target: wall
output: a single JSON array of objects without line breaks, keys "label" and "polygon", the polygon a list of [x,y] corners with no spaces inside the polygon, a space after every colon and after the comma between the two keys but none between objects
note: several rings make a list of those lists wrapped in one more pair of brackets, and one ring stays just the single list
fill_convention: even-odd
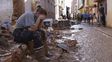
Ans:
[{"label": "wall", "polygon": [[59,19],[61,15],[62,14],[66,15],[66,11],[65,0],[55,0],[55,19],[58,20],[59,20]]},{"label": "wall", "polygon": [[29,0],[25,0],[24,3],[25,1],[25,12],[31,12],[32,10],[31,9],[32,7],[31,2],[33,1]]},{"label": "wall", "polygon": [[112,27],[112,0],[107,0],[107,25],[108,27]]},{"label": "wall", "polygon": [[9,16],[11,18],[13,10],[12,0],[0,0],[0,21],[4,20],[5,19],[9,19]]},{"label": "wall", "polygon": [[58,20],[59,18],[59,3],[58,5],[59,0],[55,0],[56,7],[55,8],[55,19]]}]

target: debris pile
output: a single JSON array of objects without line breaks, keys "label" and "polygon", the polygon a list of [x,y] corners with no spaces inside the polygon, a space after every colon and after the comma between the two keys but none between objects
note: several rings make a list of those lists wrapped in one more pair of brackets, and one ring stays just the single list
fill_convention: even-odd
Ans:
[{"label": "debris pile", "polygon": [[11,47],[5,48],[0,48],[0,62],[21,62],[23,59],[25,55],[26,51],[27,46],[26,48],[24,44],[24,46],[22,46],[18,44],[13,44],[15,43],[8,45]]},{"label": "debris pile", "polygon": [[[61,29],[54,29],[54,30],[49,32],[48,45],[48,49],[50,54],[52,54],[52,57],[50,57],[50,62],[73,62],[77,61],[77,57],[75,56],[78,50],[78,42],[75,37],[77,36],[73,34],[75,34],[75,31],[71,32],[73,31],[70,31],[70,29],[67,30],[63,29],[64,26],[61,27],[61,23],[58,27],[59,28]],[[31,57],[27,55],[28,51],[27,50],[27,46],[25,45],[17,44],[13,42],[7,41],[9,42],[5,41],[3,40],[5,39],[0,39],[4,41],[5,42],[0,41],[0,62],[38,62],[38,61]],[[74,28],[71,28],[71,30],[74,30]],[[64,21],[63,23],[65,23]],[[81,30],[80,28],[79,30]],[[67,25],[67,22],[66,23]],[[61,30],[62,29],[64,30]]]},{"label": "debris pile", "polygon": [[[58,61],[52,61],[55,62],[80,62],[80,59],[83,57],[80,57],[80,53],[79,55],[78,51],[80,47],[80,44],[79,46],[77,39],[76,41],[77,34],[76,36],[77,32],[80,32],[78,31],[82,30],[82,28],[75,31],[75,28],[72,28],[67,30],[63,29],[65,30],[60,30],[58,29],[54,30],[54,32],[55,36],[54,34],[56,45],[55,47],[59,49],[60,49],[61,54],[60,52],[58,58]],[[58,53],[54,50],[55,52],[53,53]]]},{"label": "debris pile", "polygon": [[65,44],[70,47],[74,47],[78,44],[77,41],[78,40],[67,40],[66,39]]},{"label": "debris pile", "polygon": [[53,29],[58,30],[60,30],[69,29],[71,25],[70,22],[71,21],[66,20],[64,21],[58,21],[58,23],[53,24]]}]

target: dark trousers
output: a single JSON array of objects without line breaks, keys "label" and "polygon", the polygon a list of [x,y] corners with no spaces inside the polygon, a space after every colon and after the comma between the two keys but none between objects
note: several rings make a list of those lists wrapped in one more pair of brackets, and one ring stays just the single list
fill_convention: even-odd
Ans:
[{"label": "dark trousers", "polygon": [[105,26],[106,25],[105,16],[106,15],[102,15],[101,18],[102,25]]},{"label": "dark trousers", "polygon": [[27,29],[25,29],[21,28],[23,29],[19,28],[17,29],[15,29],[13,33],[14,39],[15,42],[18,43],[28,44],[29,42],[33,42],[34,44],[34,46],[32,47],[37,48],[43,45],[41,39],[41,35],[39,31],[37,30],[36,32],[32,32]]},{"label": "dark trousers", "polygon": [[33,37],[34,44],[34,48],[37,48],[42,46],[43,44],[41,37],[41,31],[40,33],[37,29],[36,33],[35,31],[33,35],[34,39]]}]

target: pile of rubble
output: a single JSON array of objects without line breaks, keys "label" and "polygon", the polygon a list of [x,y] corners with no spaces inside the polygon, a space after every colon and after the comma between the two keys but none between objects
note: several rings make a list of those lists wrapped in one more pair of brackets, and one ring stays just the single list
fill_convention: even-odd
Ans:
[{"label": "pile of rubble", "polygon": [[21,62],[25,54],[26,49],[27,49],[26,45],[17,44],[13,41],[13,37],[9,30],[7,30],[2,27],[0,29],[0,62]]},{"label": "pile of rubble", "polygon": [[67,20],[63,21],[58,21],[58,23],[54,23],[53,25],[53,29],[60,30],[69,29],[71,25],[71,22]]},{"label": "pile of rubble", "polygon": [[[77,55],[78,49],[79,45],[78,47],[78,43],[76,39],[77,38],[74,38],[73,34],[75,33],[70,32],[66,31],[68,32],[64,32],[67,30],[63,30],[55,29],[54,30],[50,32],[51,34],[49,35],[51,35],[49,39],[50,39],[50,42],[48,42],[49,52],[52,56],[51,58],[50,56],[50,62],[73,62],[77,61],[77,62],[81,59],[78,59],[78,57],[74,55]],[[25,45],[17,44],[11,41],[11,43],[9,40],[8,42],[2,43],[0,43],[1,44],[0,47],[0,62],[38,62],[38,61],[31,57],[27,55],[27,46]],[[2,45],[3,43],[4,45],[4,46]],[[8,47],[5,47],[6,46]]]},{"label": "pile of rubble", "polygon": [[26,45],[22,46],[17,44],[12,43],[14,44],[10,44],[10,47],[2,49],[1,47],[0,50],[1,48],[0,53],[0,62],[21,62],[25,54],[26,47],[23,47]]},{"label": "pile of rubble", "polygon": [[78,47],[78,43],[76,39],[69,39],[64,37],[68,36],[66,37],[71,36],[72,36],[72,33],[68,32],[69,33],[63,33],[63,31],[58,30],[54,30],[54,34],[53,32],[55,40],[55,44],[51,46],[50,47],[50,51],[53,55],[53,58],[50,58],[53,60],[50,62],[79,62],[79,59],[75,56],[78,51],[79,45]]}]

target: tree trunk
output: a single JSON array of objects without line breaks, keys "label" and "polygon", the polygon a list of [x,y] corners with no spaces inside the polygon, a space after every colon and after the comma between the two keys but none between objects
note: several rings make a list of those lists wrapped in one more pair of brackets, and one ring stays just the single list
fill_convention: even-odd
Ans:
[{"label": "tree trunk", "polygon": [[24,0],[13,0],[13,15],[14,19],[18,19],[25,11],[25,5]]}]

